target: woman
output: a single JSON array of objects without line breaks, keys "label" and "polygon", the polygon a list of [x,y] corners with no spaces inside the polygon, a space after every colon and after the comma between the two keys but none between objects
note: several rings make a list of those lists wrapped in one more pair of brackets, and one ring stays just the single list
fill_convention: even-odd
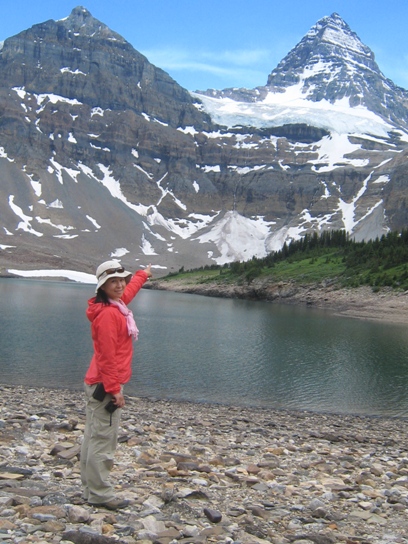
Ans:
[{"label": "woman", "polygon": [[146,281],[152,276],[150,264],[146,269],[137,271],[134,276],[123,268],[119,261],[106,261],[97,268],[96,275],[97,281],[96,296],[89,300],[86,313],[91,325],[94,353],[84,380],[86,399],[86,422],[81,452],[81,478],[84,490],[84,499],[91,505],[115,510],[126,507],[130,501],[115,498],[113,489],[109,481],[109,474],[112,467],[114,454],[116,450],[121,410],[125,404],[122,386],[130,380],[133,349],[133,340],[137,339],[138,331],[132,313],[127,307]]}]

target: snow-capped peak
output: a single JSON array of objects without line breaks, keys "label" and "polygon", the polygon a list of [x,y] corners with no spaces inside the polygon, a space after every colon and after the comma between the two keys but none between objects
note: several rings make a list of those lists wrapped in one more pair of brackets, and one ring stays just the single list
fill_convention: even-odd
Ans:
[{"label": "snow-capped peak", "polygon": [[372,59],[373,55],[372,51],[366,46],[361,41],[355,32],[353,32],[341,17],[337,13],[333,13],[330,17],[325,17],[319,20],[309,31],[305,36],[304,40],[308,40],[325,42],[334,46],[343,48],[360,55],[364,55]]},{"label": "snow-capped peak", "polygon": [[304,80],[305,93],[309,94],[311,100],[319,100],[333,87],[338,97],[339,85],[333,85],[333,81],[341,82],[344,87],[349,88],[348,95],[357,94],[353,86],[355,74],[359,71],[368,71],[382,77],[381,73],[374,60],[374,55],[370,48],[364,45],[356,34],[349,27],[338,14],[320,19],[278,65],[268,77],[267,86],[278,91],[302,79]]},{"label": "snow-capped peak", "polygon": [[407,103],[408,93],[396,86],[382,74],[374,59],[374,54],[349,27],[339,15],[335,13],[319,20],[269,75],[266,86],[251,90],[239,89],[227,89],[223,91],[207,91],[203,100],[206,109],[215,121],[228,126],[248,124],[259,127],[272,127],[287,124],[303,123],[339,133],[368,133],[383,137],[396,126],[408,128],[408,109],[402,105]]}]

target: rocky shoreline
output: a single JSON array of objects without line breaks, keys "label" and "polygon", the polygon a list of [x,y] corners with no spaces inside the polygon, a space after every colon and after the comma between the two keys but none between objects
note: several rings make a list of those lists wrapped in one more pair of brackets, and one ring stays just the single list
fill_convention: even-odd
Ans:
[{"label": "rocky shoreline", "polygon": [[353,318],[381,321],[392,323],[408,324],[408,293],[387,288],[374,292],[371,287],[366,286],[355,288],[339,288],[335,283],[327,282],[316,285],[300,285],[294,282],[282,282],[276,283],[269,280],[254,280],[250,285],[236,285],[217,283],[199,282],[189,283],[187,279],[166,279],[153,280],[146,287],[152,289],[174,291],[207,296],[267,301],[273,303],[279,303],[297,305],[303,305],[324,310],[336,315]]},{"label": "rocky shoreline", "polygon": [[130,506],[116,513],[91,507],[82,501],[79,471],[79,454],[84,424],[84,400],[81,391],[56,390],[0,385],[0,541],[16,543],[108,544],[116,542],[134,544],[220,543],[329,544],[408,543],[408,420],[397,418],[362,417],[190,403],[129,397],[123,411],[120,438],[112,478],[118,496],[129,499]]}]

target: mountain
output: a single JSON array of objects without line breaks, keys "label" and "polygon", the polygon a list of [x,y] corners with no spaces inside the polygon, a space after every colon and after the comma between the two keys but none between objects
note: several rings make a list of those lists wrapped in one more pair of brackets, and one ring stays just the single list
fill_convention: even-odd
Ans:
[{"label": "mountain", "polygon": [[[374,59],[374,54],[336,13],[328,17],[324,17],[311,29],[301,41],[278,65],[269,75],[266,86],[251,90],[241,89],[228,89],[221,91],[210,90],[199,94],[219,99],[229,98],[235,101],[256,104],[255,109],[243,108],[244,114],[249,113],[246,122],[251,122],[257,126],[275,126],[285,123],[304,121],[306,124],[341,133],[364,132],[385,135],[394,128],[408,128],[408,91],[398,87],[382,74]],[[223,116],[222,108],[208,106],[212,114],[221,122],[229,124],[228,116]],[[340,119],[333,118],[333,113]]]},{"label": "mountain", "polygon": [[72,269],[92,272],[98,262],[113,255],[129,266],[151,262],[159,275],[180,269],[261,257],[308,232],[344,228],[359,241],[407,226],[406,177],[408,138],[408,93],[383,76],[371,51],[337,14],[322,18],[271,72],[265,86],[249,89],[206,90],[190,93],[82,7],[76,7],[65,20],[44,22],[5,40],[0,53],[0,274],[16,268]]}]

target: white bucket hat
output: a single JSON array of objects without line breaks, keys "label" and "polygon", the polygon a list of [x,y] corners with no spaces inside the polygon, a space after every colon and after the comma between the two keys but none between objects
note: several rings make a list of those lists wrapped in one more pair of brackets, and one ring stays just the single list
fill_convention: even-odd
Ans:
[{"label": "white bucket hat", "polygon": [[115,277],[125,278],[127,284],[129,282],[133,273],[126,271],[119,261],[114,260],[110,260],[102,263],[98,267],[96,271],[97,285],[95,292],[110,278]]}]

